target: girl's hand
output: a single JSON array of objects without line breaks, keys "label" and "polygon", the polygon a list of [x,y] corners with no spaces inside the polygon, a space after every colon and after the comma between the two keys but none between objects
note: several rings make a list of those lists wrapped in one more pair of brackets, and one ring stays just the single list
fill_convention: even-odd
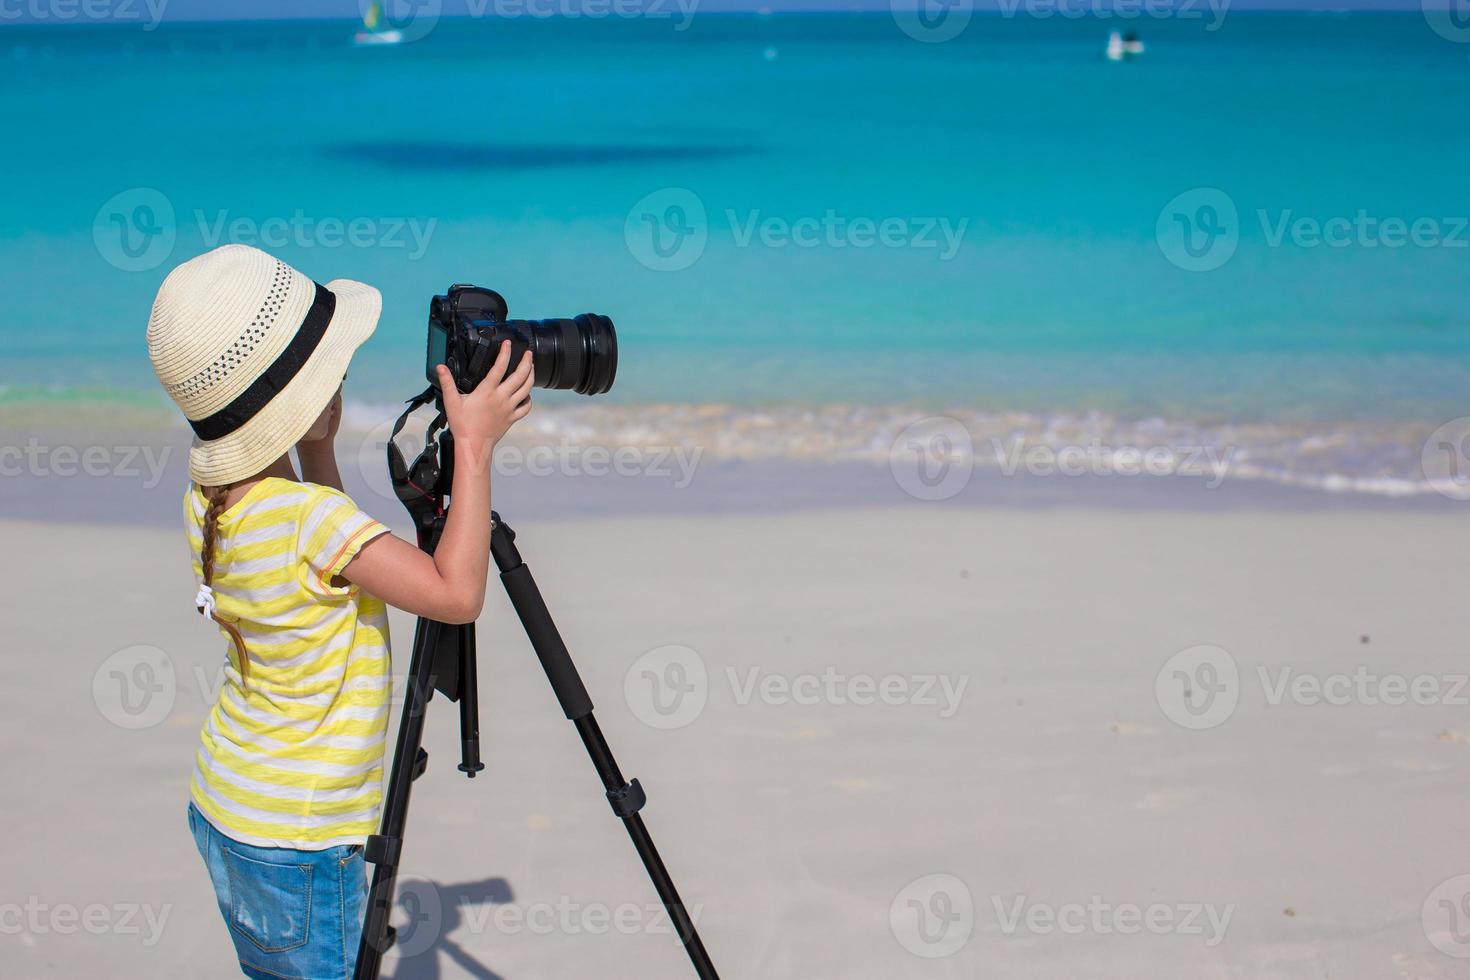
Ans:
[{"label": "girl's hand", "polygon": [[[531,406],[530,395],[534,380],[532,358],[527,350],[513,372],[506,374],[511,348],[510,341],[504,341],[498,354],[485,379],[468,395],[459,392],[447,367],[438,364],[436,372],[449,427],[454,437],[456,452],[468,452],[472,465],[488,467],[492,450],[511,426],[529,413]],[[492,378],[502,378],[497,384]]]}]

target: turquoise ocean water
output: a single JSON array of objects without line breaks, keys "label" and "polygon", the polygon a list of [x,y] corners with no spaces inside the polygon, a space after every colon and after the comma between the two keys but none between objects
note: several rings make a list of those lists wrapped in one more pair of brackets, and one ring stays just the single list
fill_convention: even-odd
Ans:
[{"label": "turquoise ocean water", "polygon": [[349,22],[0,29],[0,113],[6,132],[0,237],[0,402],[151,400],[142,335],[151,296],[169,265],[225,240],[261,243],[319,280],[347,275],[379,286],[386,312],[349,381],[354,399],[385,404],[419,385],[427,298],[456,280],[497,287],[521,317],[604,311],[616,319],[623,350],[618,388],[603,402],[623,416],[655,403],[706,403],[837,429],[889,407],[1045,420],[1100,418],[1115,426],[1252,427],[1262,440],[1350,439],[1329,469],[1371,477],[1419,455],[1407,434],[1466,413],[1470,376],[1469,131],[1462,108],[1470,48],[1438,36],[1419,15],[1227,15],[1223,21],[1134,21],[1149,48],[1137,62],[1112,64],[1102,54],[1113,20],[980,16],[948,43],[918,43],[885,15],[695,16],[682,31],[678,20],[445,20],[410,44],[355,48]]}]

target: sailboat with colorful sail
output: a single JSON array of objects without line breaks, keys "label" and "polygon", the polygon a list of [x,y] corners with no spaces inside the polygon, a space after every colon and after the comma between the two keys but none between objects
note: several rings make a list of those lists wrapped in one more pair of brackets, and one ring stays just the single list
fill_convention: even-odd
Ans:
[{"label": "sailboat with colorful sail", "polygon": [[402,31],[387,26],[384,19],[382,4],[377,0],[373,0],[364,13],[361,30],[354,35],[354,43],[358,45],[384,45],[400,43],[403,39]]}]

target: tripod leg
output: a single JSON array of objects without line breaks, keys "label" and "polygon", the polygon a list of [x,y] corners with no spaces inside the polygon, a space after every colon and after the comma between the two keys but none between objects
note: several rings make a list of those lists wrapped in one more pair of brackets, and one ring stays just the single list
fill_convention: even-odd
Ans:
[{"label": "tripod leg", "polygon": [[689,957],[700,980],[719,980],[714,966],[639,813],[647,799],[637,780],[625,781],[592,713],[593,705],[534,580],[514,544],[515,533],[492,512],[491,552],[501,573],[502,582],[567,718],[574,724],[603,783],[613,813],[622,820]]},{"label": "tripod leg", "polygon": [[462,759],[458,769],[471,778],[484,769],[480,759],[478,719],[477,668],[474,623],[459,627],[458,648],[460,690],[459,695],[461,731]]},{"label": "tripod leg", "polygon": [[393,902],[412,781],[423,771],[427,758],[421,747],[425,713],[434,690],[433,664],[442,629],[456,629],[433,621],[420,619],[417,625],[409,671],[408,684],[380,826],[380,834],[368,837],[364,856],[374,867],[353,980],[378,980],[382,956],[393,942],[389,921]]}]

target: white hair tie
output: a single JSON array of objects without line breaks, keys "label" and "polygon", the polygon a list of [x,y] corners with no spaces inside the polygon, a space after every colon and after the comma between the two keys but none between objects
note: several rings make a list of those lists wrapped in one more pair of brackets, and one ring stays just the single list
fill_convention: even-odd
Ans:
[{"label": "white hair tie", "polygon": [[206,584],[201,584],[196,595],[195,604],[199,611],[207,617],[214,618],[216,604],[212,588]]}]

